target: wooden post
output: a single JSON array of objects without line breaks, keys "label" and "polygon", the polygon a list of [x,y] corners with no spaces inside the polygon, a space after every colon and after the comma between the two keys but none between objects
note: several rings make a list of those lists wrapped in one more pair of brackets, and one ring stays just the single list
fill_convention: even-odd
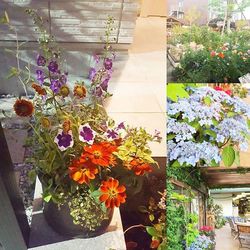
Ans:
[{"label": "wooden post", "polygon": [[20,196],[18,187],[16,182],[14,169],[11,160],[7,144],[2,127],[0,122],[0,250],[2,246],[3,250],[26,250],[27,248],[29,237],[29,232],[30,230],[25,212],[24,206],[22,200]]}]

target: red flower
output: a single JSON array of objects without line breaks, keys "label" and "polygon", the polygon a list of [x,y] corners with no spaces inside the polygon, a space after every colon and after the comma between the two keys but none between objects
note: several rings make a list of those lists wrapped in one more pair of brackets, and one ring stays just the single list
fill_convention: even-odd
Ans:
[{"label": "red flower", "polygon": [[220,57],[222,59],[226,58],[225,57],[224,53],[222,52],[221,51],[218,55],[218,57]]},{"label": "red flower", "polygon": [[108,208],[110,208],[119,207],[121,203],[125,203],[126,197],[126,192],[125,194],[126,189],[124,185],[120,185],[119,187],[119,181],[115,179],[111,178],[110,177],[107,181],[103,181],[100,187],[100,190],[102,194],[99,199],[101,202],[105,202],[105,206]]},{"label": "red flower", "polygon": [[19,116],[23,117],[27,117],[32,115],[34,111],[34,107],[31,101],[24,99],[17,99],[13,107],[14,107],[15,113]]},{"label": "red flower", "polygon": [[160,243],[160,241],[158,240],[152,240],[150,247],[152,249],[157,249]]},{"label": "red flower", "polygon": [[79,159],[79,160],[72,161],[74,162],[69,166],[69,174],[72,179],[80,184],[86,183],[87,185],[91,180],[95,179],[95,175],[98,173],[98,169],[89,161],[84,161],[83,159]]}]

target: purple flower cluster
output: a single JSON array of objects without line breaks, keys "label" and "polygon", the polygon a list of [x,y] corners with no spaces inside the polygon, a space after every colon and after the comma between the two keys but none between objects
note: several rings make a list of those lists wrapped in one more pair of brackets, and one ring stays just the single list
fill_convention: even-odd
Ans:
[{"label": "purple flower cluster", "polygon": [[38,82],[42,85],[43,85],[46,79],[49,79],[50,83],[50,87],[52,91],[56,94],[58,94],[62,85],[66,84],[67,82],[67,73],[62,74],[59,68],[58,62],[54,59],[47,61],[45,57],[44,56],[39,54],[37,57],[37,66],[42,67],[46,67],[47,64],[48,74],[47,76],[45,73],[45,71],[40,68],[36,70],[36,77]]},{"label": "purple flower cluster", "polygon": [[95,54],[94,59],[96,64],[95,67],[90,67],[88,78],[92,81],[92,85],[93,89],[92,94],[98,99],[104,99],[108,92],[108,86],[113,70],[113,60],[115,56],[114,54],[111,59],[111,57],[105,57],[101,63],[100,57],[96,55]]}]

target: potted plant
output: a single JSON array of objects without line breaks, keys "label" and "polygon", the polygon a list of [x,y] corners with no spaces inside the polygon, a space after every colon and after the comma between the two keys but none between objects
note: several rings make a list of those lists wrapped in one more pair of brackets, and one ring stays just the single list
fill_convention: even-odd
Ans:
[{"label": "potted plant", "polygon": [[105,46],[103,54],[94,56],[96,65],[90,68],[88,83],[80,80],[71,85],[69,83],[69,73],[64,71],[64,58],[53,37],[47,33],[43,26],[43,20],[32,10],[27,10],[28,14],[32,17],[41,34],[39,41],[39,51],[36,62],[36,78],[30,76],[27,81],[22,81],[26,88],[30,87],[34,89],[35,95],[33,99],[23,98],[18,98],[13,106],[18,117],[31,118],[26,120],[33,130],[33,135],[29,142],[33,149],[33,155],[30,160],[35,164],[30,176],[38,175],[43,187],[44,215],[50,225],[59,233],[74,237],[92,237],[104,233],[110,222],[115,208],[126,202],[126,186],[132,188],[137,179],[153,170],[151,165],[156,163],[151,156],[151,151],[148,144],[149,141],[159,141],[160,137],[158,131],[153,135],[149,134],[142,128],[133,128],[128,126],[123,122],[116,124],[107,114],[103,105],[105,99],[110,96],[108,89],[108,84],[113,70],[114,52],[110,44],[110,35],[114,21],[111,16],[107,21]]}]

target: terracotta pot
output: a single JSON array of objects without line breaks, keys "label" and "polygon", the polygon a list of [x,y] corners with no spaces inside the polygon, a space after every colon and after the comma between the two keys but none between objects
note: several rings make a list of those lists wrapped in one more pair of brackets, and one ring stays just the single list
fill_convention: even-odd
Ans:
[{"label": "terracotta pot", "polygon": [[59,234],[75,238],[89,238],[98,236],[104,233],[108,227],[112,219],[113,215],[113,209],[108,209],[107,211],[107,215],[108,219],[102,220],[101,225],[96,227],[95,231],[92,231],[87,228],[82,227],[84,226],[74,224],[73,221],[68,204],[61,205],[59,210],[57,203],[56,205],[54,202],[50,201],[49,203],[45,203],[43,212],[47,222],[51,228]]}]

